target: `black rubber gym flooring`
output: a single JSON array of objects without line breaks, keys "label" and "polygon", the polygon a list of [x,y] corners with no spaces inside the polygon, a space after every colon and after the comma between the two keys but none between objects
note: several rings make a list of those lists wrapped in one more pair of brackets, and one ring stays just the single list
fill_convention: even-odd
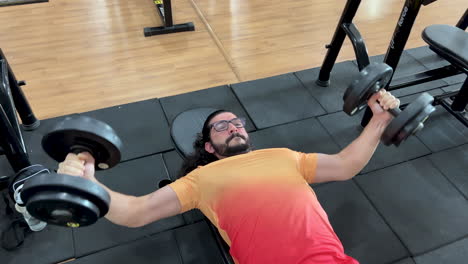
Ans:
[{"label": "black rubber gym flooring", "polygon": [[[398,147],[380,145],[370,162],[360,174],[350,181],[327,183],[313,186],[336,232],[342,241],[346,252],[364,264],[438,264],[442,263],[465,264],[468,254],[468,129],[438,105],[437,110],[425,124],[425,129]],[[330,87],[324,88],[314,84],[320,70],[317,68],[241,83],[216,87],[180,95],[150,100],[83,113],[109,123],[119,134],[124,144],[121,163],[110,170],[97,172],[98,178],[113,190],[132,195],[143,195],[158,189],[169,180],[175,180],[182,158],[176,151],[170,135],[170,126],[177,114],[190,109],[204,107],[227,109],[247,118],[247,129],[250,133],[255,148],[285,147],[306,152],[335,153],[355,139],[361,131],[359,125],[362,114],[351,118],[341,111],[343,92],[359,71],[354,61],[347,61],[334,65]],[[74,230],[51,226],[40,232],[26,234],[24,242],[18,249],[11,251],[0,249],[0,263],[55,263],[75,258],[72,264],[109,263],[228,263],[224,256],[226,252],[211,226],[199,211],[194,210],[184,214],[160,221],[141,228],[128,228],[115,225],[103,218],[94,225]],[[447,64],[426,47],[404,51],[395,78],[439,67]],[[405,104],[424,91],[436,95],[459,88],[466,76],[460,75],[394,91]],[[24,137],[32,161],[56,169],[57,163],[45,155],[40,145],[40,140],[48,128],[63,117],[43,120],[40,128],[32,132],[25,132]],[[5,204],[2,198],[0,202],[0,229],[5,229],[12,221],[11,216],[5,216]],[[4,156],[0,156],[1,175],[9,175],[12,171]],[[374,56],[372,60],[381,61],[383,56]]]}]

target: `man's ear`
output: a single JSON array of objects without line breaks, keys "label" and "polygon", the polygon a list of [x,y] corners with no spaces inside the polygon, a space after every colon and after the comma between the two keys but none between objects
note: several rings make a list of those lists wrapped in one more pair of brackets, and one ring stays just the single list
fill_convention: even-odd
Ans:
[{"label": "man's ear", "polygon": [[205,150],[209,153],[213,154],[215,151],[215,150],[212,145],[211,142],[206,142],[205,145]]}]

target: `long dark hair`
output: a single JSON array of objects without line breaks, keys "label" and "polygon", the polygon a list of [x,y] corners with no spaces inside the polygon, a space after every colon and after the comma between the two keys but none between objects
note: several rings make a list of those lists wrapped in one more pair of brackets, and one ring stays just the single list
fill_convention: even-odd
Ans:
[{"label": "long dark hair", "polygon": [[202,130],[202,132],[197,134],[197,137],[193,144],[194,152],[187,156],[182,165],[180,171],[179,169],[178,178],[179,178],[189,173],[195,169],[199,166],[203,166],[218,160],[216,156],[210,153],[205,150],[205,143],[210,141],[210,130],[209,124],[212,119],[220,113],[229,112],[225,110],[217,110],[209,115],[205,121]]}]

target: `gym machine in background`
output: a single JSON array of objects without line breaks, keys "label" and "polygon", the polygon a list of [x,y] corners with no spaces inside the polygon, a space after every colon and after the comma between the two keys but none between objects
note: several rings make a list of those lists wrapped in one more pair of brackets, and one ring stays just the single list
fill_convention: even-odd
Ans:
[{"label": "gym machine in background", "polygon": [[[370,64],[370,60],[364,40],[356,26],[352,22],[355,15],[360,4],[361,0],[348,0],[337,26],[331,43],[325,46],[328,50],[320,70],[319,76],[316,82],[317,85],[325,87],[329,86],[330,80],[330,74],[343,43],[346,36],[348,36],[353,46],[356,56],[357,65],[360,71]],[[406,0],[402,10],[383,62],[391,67],[395,73],[395,71],[408,39],[415,20],[422,5],[428,5],[437,0]],[[389,84],[385,87],[389,91],[423,83],[463,73],[459,68],[452,65],[448,65],[443,67],[415,74],[415,75],[398,78],[392,80],[393,76],[392,74]],[[465,30],[468,23],[468,9],[457,24],[458,28]],[[371,112],[368,108],[362,120],[361,125],[365,127],[371,116]],[[453,94],[440,98],[436,98],[433,104],[438,104],[440,100],[449,97],[453,97]],[[461,121],[468,126],[466,118],[461,116],[455,116]],[[452,110],[451,114],[456,114]]]},{"label": "gym machine in background", "polygon": [[165,34],[181,32],[190,31],[194,31],[195,29],[194,24],[191,22],[180,24],[173,25],[173,21],[171,0],[152,0],[155,6],[157,11],[160,16],[164,26],[154,27],[148,27],[144,28],[144,33],[145,37],[149,37],[149,36]]},{"label": "gym machine in background", "polygon": [[[5,155],[14,172],[18,174],[22,169],[31,167],[31,163],[28,156],[27,150],[25,146],[17,116],[18,113],[22,121],[23,130],[34,130],[39,126],[40,122],[34,115],[28,102],[22,91],[21,86],[27,84],[23,81],[18,82],[10,67],[2,50],[0,48],[0,152]],[[25,219],[32,231],[40,231],[45,227],[45,223],[33,218],[25,211],[20,212],[22,208],[18,207],[18,212],[23,214]],[[0,175],[0,191],[9,187],[11,177],[8,175]]]},{"label": "gym machine in background", "polygon": [[[15,172],[30,165],[28,157],[20,129],[17,113],[21,119],[24,130],[34,130],[39,126],[40,122],[35,116],[20,86],[27,84],[23,80],[18,82],[2,50],[0,48],[0,148],[0,152],[6,156],[12,167]],[[2,181],[0,177],[0,186]]]}]

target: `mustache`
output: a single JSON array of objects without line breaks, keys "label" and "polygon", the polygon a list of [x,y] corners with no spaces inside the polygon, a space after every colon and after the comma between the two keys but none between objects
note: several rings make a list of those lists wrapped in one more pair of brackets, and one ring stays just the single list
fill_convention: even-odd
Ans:
[{"label": "mustache", "polygon": [[227,144],[233,139],[235,138],[233,137],[239,137],[245,140],[246,140],[246,137],[245,136],[238,133],[234,133],[226,139],[226,144]]}]

